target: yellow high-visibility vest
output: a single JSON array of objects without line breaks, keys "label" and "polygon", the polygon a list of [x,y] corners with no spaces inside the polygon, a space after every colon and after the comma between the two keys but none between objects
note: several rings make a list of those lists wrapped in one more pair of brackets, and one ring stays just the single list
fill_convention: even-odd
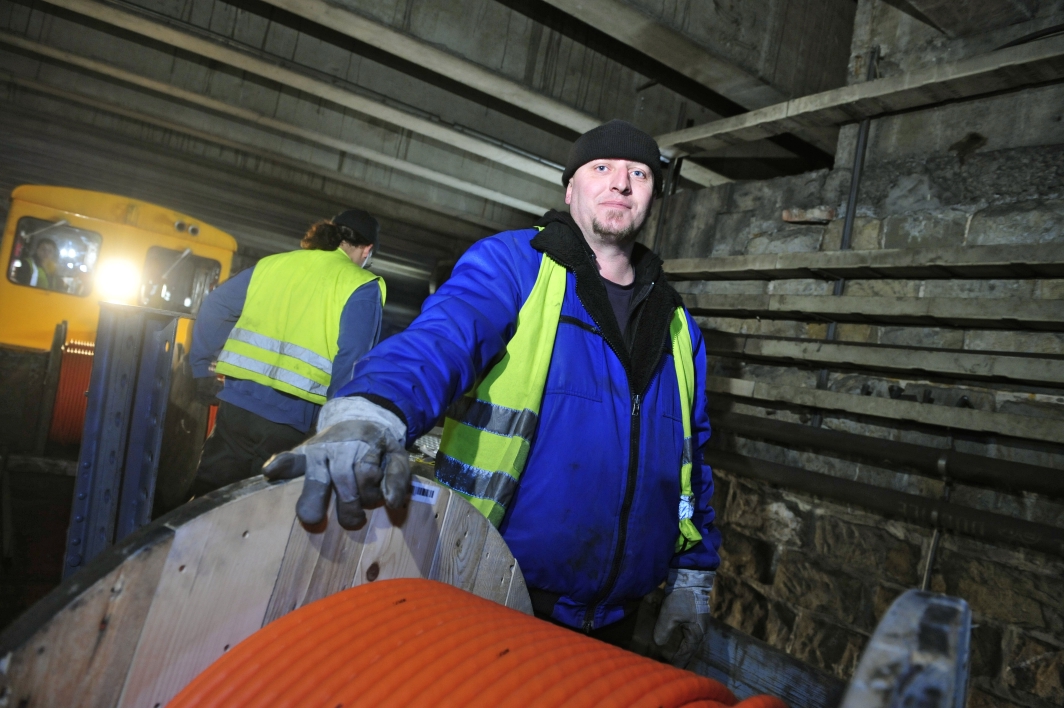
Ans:
[{"label": "yellow high-visibility vest", "polygon": [[324,404],[332,373],[332,363],[337,353],[341,314],[350,296],[356,289],[373,280],[378,281],[383,306],[386,294],[385,281],[353,263],[342,249],[332,251],[303,250],[269,256],[257,262],[250,281],[244,308],[219,357],[216,370],[219,374],[253,381],[317,404]]},{"label": "yellow high-visibility vest", "polygon": [[[507,345],[503,356],[474,389],[452,406],[446,417],[436,472],[437,480],[463,496],[497,527],[501,522],[526,464],[539,414],[566,289],[567,270],[545,254],[533,289],[519,311],[514,335]],[[674,310],[670,325],[670,336],[681,405],[684,441],[680,470],[679,536],[676,551],[686,550],[702,539],[693,522],[692,459],[691,421],[695,381],[692,343],[684,308]],[[446,472],[440,469],[445,455],[458,464],[448,462]]]}]

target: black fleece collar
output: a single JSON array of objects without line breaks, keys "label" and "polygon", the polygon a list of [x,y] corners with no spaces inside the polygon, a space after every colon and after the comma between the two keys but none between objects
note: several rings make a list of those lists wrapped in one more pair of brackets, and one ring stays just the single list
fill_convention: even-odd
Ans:
[{"label": "black fleece collar", "polygon": [[573,273],[576,279],[576,291],[581,302],[627,370],[632,392],[641,394],[647,387],[669,343],[669,327],[674,310],[683,304],[681,298],[665,280],[661,258],[638,242],[633,248],[632,261],[635,272],[635,299],[639,299],[645,290],[649,291],[633,313],[630,324],[630,347],[626,345],[594,261],[594,254],[570,214],[551,210],[536,225],[545,227],[531,242],[532,247],[547,255]]}]

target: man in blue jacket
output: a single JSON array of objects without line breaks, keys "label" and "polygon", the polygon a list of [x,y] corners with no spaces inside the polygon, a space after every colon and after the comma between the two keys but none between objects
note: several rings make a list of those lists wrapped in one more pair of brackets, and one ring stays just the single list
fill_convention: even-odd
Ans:
[{"label": "man in blue jacket", "polygon": [[302,442],[314,426],[322,404],[352,378],[355,362],[377,343],[381,331],[385,283],[366,269],[379,243],[379,222],[362,210],[353,209],[312,225],[303,237],[300,250],[269,256],[220,285],[204,300],[195,323],[189,359],[202,401],[208,402],[217,386],[216,373],[225,375],[215,427],[206,441],[190,493],[197,496],[259,473],[265,460]]},{"label": "man in blue jacket", "polygon": [[705,351],[701,333],[664,277],[660,258],[635,241],[660,183],[660,155],[654,139],[626,122],[614,120],[581,136],[574,144],[563,176],[569,213],[549,212],[535,228],[502,233],[479,241],[466,252],[411,326],[369,353],[356,365],[355,376],[322,411],[318,435],[266,465],[267,477],[307,476],[297,512],[306,523],[321,522],[333,487],[341,525],[356,526],[366,519],[361,507],[384,501],[393,508],[406,502],[410,476],[404,448],[448,413],[436,468],[437,479],[465,497],[497,525],[523,570],[537,616],[622,644],[634,628],[634,610],[641,598],[665,581],[667,594],[655,631],[655,642],[664,645],[675,630],[683,638],[672,662],[684,666],[706,632],[719,539],[710,502],[713,478],[700,453],[710,436],[705,394]]}]

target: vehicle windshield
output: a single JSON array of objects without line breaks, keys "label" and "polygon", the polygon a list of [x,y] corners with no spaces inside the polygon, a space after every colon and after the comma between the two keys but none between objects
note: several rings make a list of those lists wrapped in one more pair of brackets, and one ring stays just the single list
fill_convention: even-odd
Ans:
[{"label": "vehicle windshield", "polygon": [[182,251],[153,246],[149,250],[145,263],[140,294],[140,305],[171,311],[196,314],[203,299],[218,284],[221,268],[219,261],[193,255],[190,249]]},{"label": "vehicle windshield", "polygon": [[102,236],[98,233],[73,227],[64,220],[52,221],[31,217],[23,217],[18,220],[8,273],[9,280],[16,284],[83,297],[89,294],[92,288],[92,274],[97,261]]}]

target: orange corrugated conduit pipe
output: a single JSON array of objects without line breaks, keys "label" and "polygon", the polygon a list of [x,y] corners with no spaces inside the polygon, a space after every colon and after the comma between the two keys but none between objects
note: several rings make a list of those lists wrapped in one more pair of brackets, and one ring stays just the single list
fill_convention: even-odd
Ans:
[{"label": "orange corrugated conduit pipe", "polygon": [[196,678],[169,704],[171,708],[240,708],[294,706],[302,708],[413,707],[495,708],[513,706],[692,708],[787,708],[779,698],[758,695],[741,702],[721,683],[644,658],[521,613],[446,584],[422,579],[397,579],[361,585],[310,604],[275,621],[237,645]]},{"label": "orange corrugated conduit pipe", "polygon": [[89,387],[94,353],[94,343],[71,341],[66,343],[62,350],[59,378],[49,435],[51,441],[65,445],[80,443],[87,405],[86,393]]}]

